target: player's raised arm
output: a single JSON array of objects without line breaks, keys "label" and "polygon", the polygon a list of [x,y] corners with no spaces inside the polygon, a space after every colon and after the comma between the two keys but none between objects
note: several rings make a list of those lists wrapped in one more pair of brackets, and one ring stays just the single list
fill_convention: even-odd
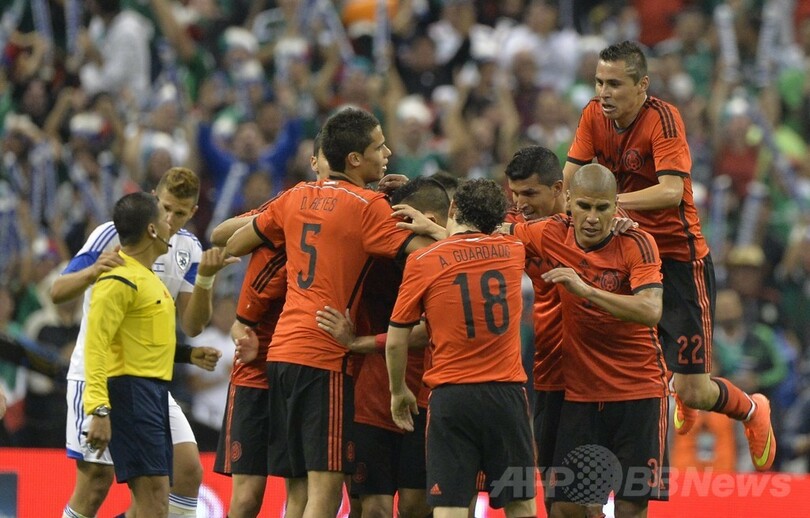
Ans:
[{"label": "player's raised arm", "polygon": [[261,237],[253,224],[243,226],[238,230],[228,239],[225,250],[228,255],[238,257],[243,256],[249,253],[263,242]]}]

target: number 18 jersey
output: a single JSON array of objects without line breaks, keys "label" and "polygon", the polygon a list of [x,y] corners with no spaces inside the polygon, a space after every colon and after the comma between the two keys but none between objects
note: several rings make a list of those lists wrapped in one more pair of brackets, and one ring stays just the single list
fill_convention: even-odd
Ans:
[{"label": "number 18 jersey", "polygon": [[433,388],[445,384],[500,382],[525,382],[527,378],[521,362],[519,329],[522,310],[521,286],[525,257],[524,246],[514,236],[463,233],[453,235],[409,256],[390,324],[395,327],[416,325],[424,311],[431,340],[431,365],[427,367],[423,379],[427,386]]}]

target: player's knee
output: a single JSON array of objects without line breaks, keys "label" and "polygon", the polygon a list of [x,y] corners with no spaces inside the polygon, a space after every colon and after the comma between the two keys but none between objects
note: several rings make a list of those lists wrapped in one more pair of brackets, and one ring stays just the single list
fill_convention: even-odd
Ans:
[{"label": "player's knee", "polygon": [[87,502],[96,502],[100,505],[106,496],[113,482],[114,472],[112,466],[100,464],[83,462],[79,468],[83,476],[80,478],[85,484],[77,484],[77,489],[84,493],[83,497],[87,498]]},{"label": "player's knee", "polygon": [[706,380],[700,379],[689,379],[683,380],[676,378],[673,384],[676,392],[681,401],[687,406],[694,409],[709,410],[713,405],[716,399],[716,395],[712,395],[711,382],[708,378]]},{"label": "player's knee", "polygon": [[618,518],[641,518],[646,516],[647,502],[632,502],[624,500],[615,500],[615,516]]},{"label": "player's knee", "polygon": [[400,497],[398,501],[398,513],[401,518],[428,518],[432,513],[432,509],[428,506],[424,492],[419,492],[421,496],[417,494],[404,494],[400,491]]},{"label": "player's knee", "polygon": [[203,479],[203,470],[196,445],[192,443],[175,445],[174,452],[174,468],[172,492],[183,496],[196,497]]},{"label": "player's knee", "polygon": [[261,508],[262,500],[262,496],[253,491],[240,491],[234,493],[232,496],[231,508],[228,516],[232,518],[254,516],[258,516]]}]

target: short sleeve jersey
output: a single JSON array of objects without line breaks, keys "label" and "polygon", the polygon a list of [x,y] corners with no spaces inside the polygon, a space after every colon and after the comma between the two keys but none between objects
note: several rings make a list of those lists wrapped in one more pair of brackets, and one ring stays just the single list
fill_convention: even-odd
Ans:
[{"label": "short sleeve jersey", "polygon": [[[167,253],[159,257],[153,265],[152,269],[168,289],[174,300],[180,293],[189,293],[193,291],[198,266],[202,256],[202,248],[198,239],[186,229],[182,229],[168,240],[172,246]],[[80,250],[70,261],[62,273],[64,274],[76,272],[93,265],[102,253],[114,250],[119,244],[119,238],[113,222],[106,222],[94,229]],[[77,340],[70,361],[67,380],[84,380],[85,365],[84,354],[87,329],[87,318],[93,286],[85,290],[83,302],[83,315]]]},{"label": "short sleeve jersey", "polygon": [[287,362],[333,371],[345,371],[346,348],[317,326],[314,316],[317,311],[328,305],[335,308],[349,308],[353,319],[356,315],[360,291],[374,256],[393,258],[399,255],[413,236],[410,231],[397,228],[388,203],[383,195],[341,180],[328,179],[299,184],[278,196],[253,222],[254,228],[272,248],[286,245],[287,259],[287,292],[285,305],[268,352],[268,361]]},{"label": "short sleeve jersey", "polygon": [[567,158],[570,162],[583,165],[591,162],[593,158],[615,173],[620,193],[638,191],[658,184],[658,176],[675,175],[683,178],[684,182],[682,201],[678,207],[651,211],[627,211],[629,217],[638,222],[640,226],[654,237],[662,258],[684,261],[691,261],[703,258],[708,254],[708,247],[702,234],[697,210],[694,203],[691,179],[691,159],[683,122],[677,108],[659,99],[650,96],[646,100],[634,122],[624,130],[616,129],[614,122],[603,115],[598,100],[594,99],[584,108]]},{"label": "short sleeve jersey", "polygon": [[462,233],[453,235],[409,256],[390,326],[411,326],[419,323],[424,312],[431,338],[431,363],[424,375],[424,383],[431,388],[446,384],[497,382],[526,382],[526,377],[521,361],[519,328],[522,309],[521,284],[525,258],[523,246],[512,236],[475,233]]},{"label": "short sleeve jersey", "polygon": [[[618,319],[584,298],[573,295],[565,287],[559,286],[563,320],[563,368],[566,400],[585,402],[623,401],[665,396],[666,386],[663,354],[657,336],[656,328]],[[558,215],[548,219],[513,225],[512,232],[525,244],[527,256],[541,258],[548,269],[563,267],[572,268],[588,285],[617,294],[628,295],[650,288],[662,288],[660,261],[654,240],[642,230],[631,230],[619,236],[610,235],[601,243],[591,248],[582,248],[576,241],[570,217]]]},{"label": "short sleeve jersey", "polygon": [[156,274],[148,268],[122,252],[118,252],[125,262],[98,277],[91,299],[87,322],[86,368],[87,382],[84,398],[85,412],[89,414],[100,405],[110,405],[107,389],[107,377],[128,375],[170,381],[172,377],[176,342],[175,329],[175,308],[172,296]]},{"label": "short sleeve jersey", "polygon": [[[540,258],[526,256],[525,271],[532,283],[534,294],[534,300],[532,312],[535,350],[533,360],[533,382],[535,390],[550,391],[559,391],[564,390],[564,382],[561,364],[562,322],[562,312],[560,302],[559,293],[554,284],[544,281],[540,276],[549,269]],[[507,214],[506,221],[512,223],[523,223],[527,220],[520,214],[511,213]]]},{"label": "short sleeve jersey", "polygon": [[284,304],[286,291],[286,252],[284,248],[272,249],[267,246],[261,246],[252,252],[238,300],[236,317],[240,322],[253,328],[258,338],[259,348],[256,359],[246,364],[234,362],[230,380],[232,385],[256,388],[268,388],[266,371],[267,351]]}]

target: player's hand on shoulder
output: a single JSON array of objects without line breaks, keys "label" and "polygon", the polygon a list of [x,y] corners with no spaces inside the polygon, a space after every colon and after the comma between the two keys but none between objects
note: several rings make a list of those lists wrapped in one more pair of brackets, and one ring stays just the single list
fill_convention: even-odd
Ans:
[{"label": "player's hand on shoulder", "polygon": [[213,371],[222,355],[221,351],[213,347],[202,346],[198,347],[194,347],[192,350],[190,359],[192,364],[196,365],[196,366],[208,371]]},{"label": "player's hand on shoulder", "polygon": [[329,306],[326,306],[321,310],[316,311],[316,320],[318,327],[328,333],[340,343],[351,350],[351,346],[355,339],[355,328],[350,316],[348,308],[346,309],[345,314],[336,309]]},{"label": "player's hand on shoulder", "polygon": [[638,223],[631,219],[626,217],[615,217],[612,222],[612,231],[614,235],[618,235],[626,233],[628,230],[638,228]]},{"label": "player's hand on shoulder", "polygon": [[103,252],[96,261],[93,266],[93,271],[94,279],[118,266],[124,265],[124,260],[118,253],[121,248],[119,244],[112,250]]}]

